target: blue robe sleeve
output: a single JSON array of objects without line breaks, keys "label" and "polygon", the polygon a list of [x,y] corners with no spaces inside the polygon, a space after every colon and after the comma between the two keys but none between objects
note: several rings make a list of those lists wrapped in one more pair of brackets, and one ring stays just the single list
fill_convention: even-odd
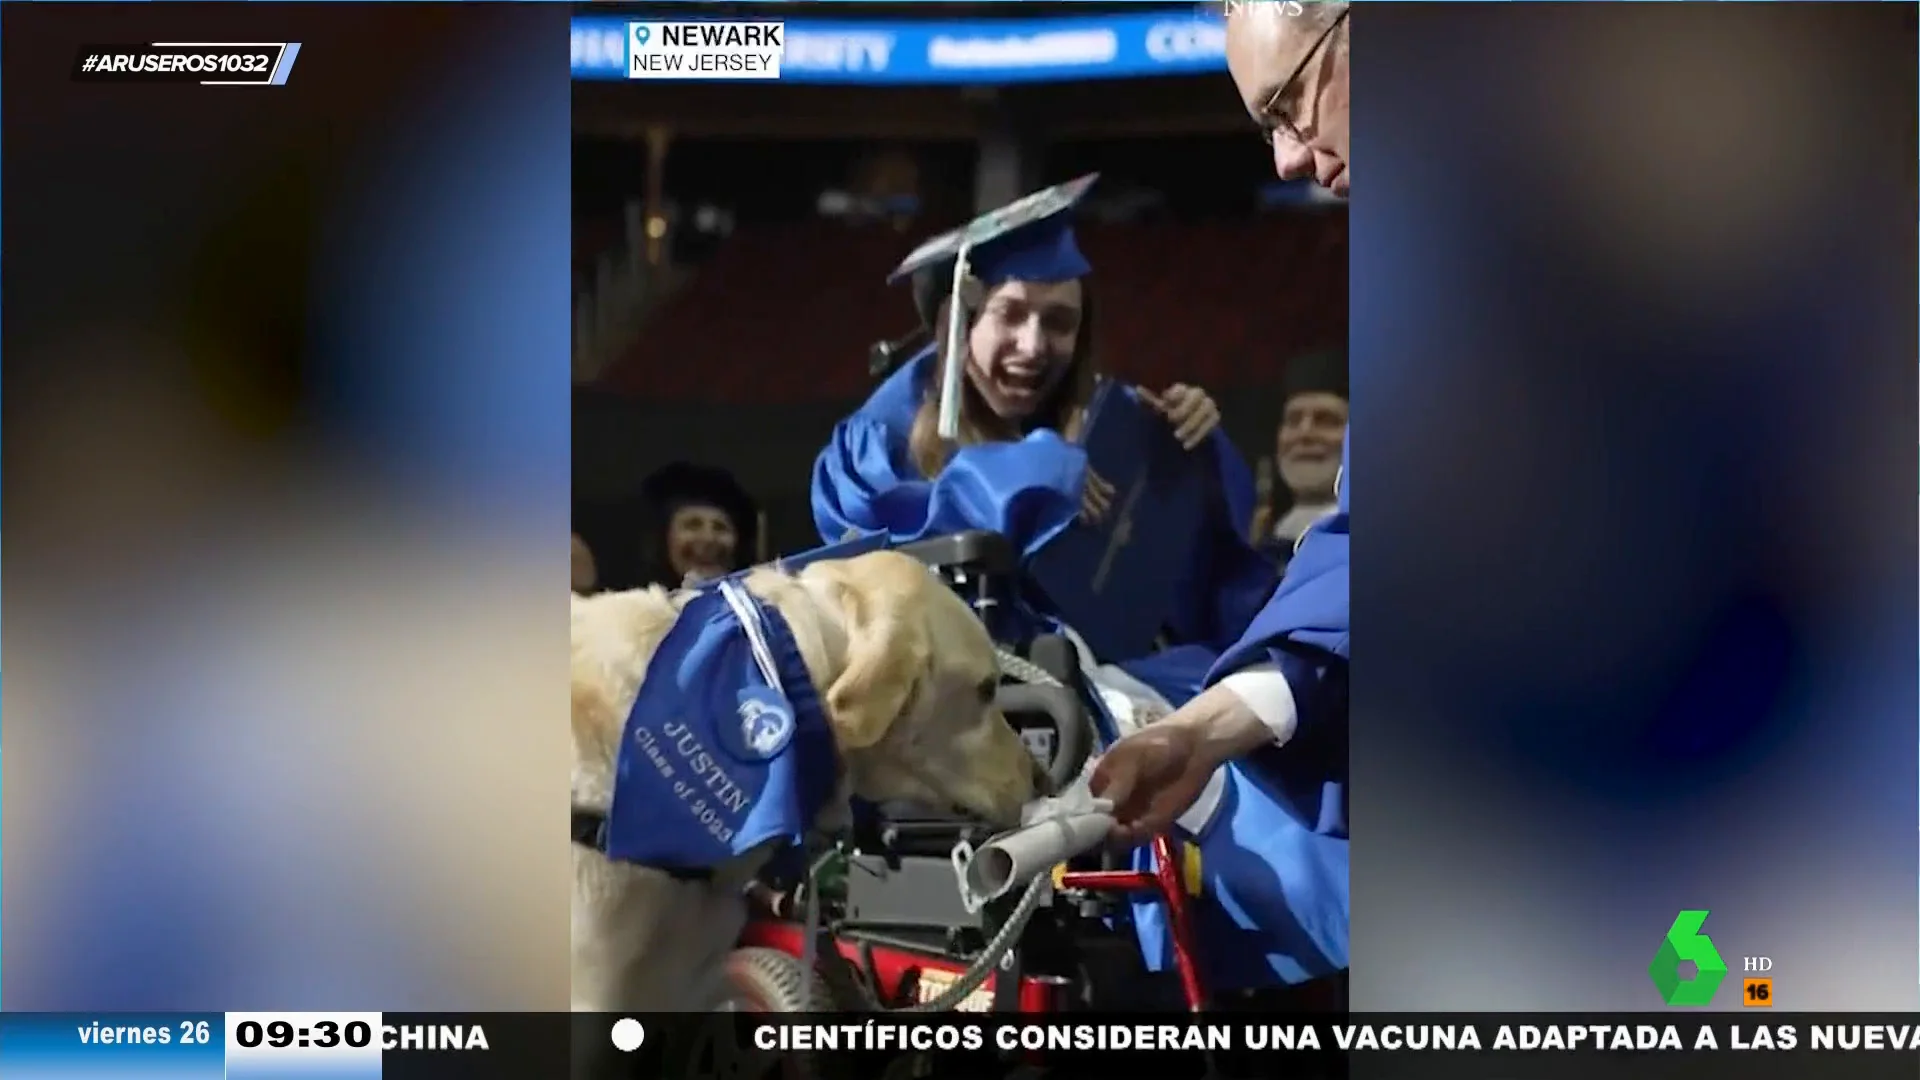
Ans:
[{"label": "blue robe sleeve", "polygon": [[1180,641],[1203,644],[1218,652],[1238,641],[1274,590],[1276,575],[1273,564],[1247,541],[1255,493],[1252,476],[1240,453],[1218,428],[1205,446],[1194,452],[1213,454],[1219,478],[1219,497],[1209,500],[1208,520],[1180,592],[1184,600],[1169,628]]},{"label": "blue robe sleeve", "polygon": [[1215,456],[1229,523],[1237,536],[1250,537],[1253,514],[1257,500],[1257,492],[1253,473],[1238,450],[1226,436],[1223,429],[1217,428],[1209,435],[1208,447]]},{"label": "blue robe sleeve", "polygon": [[[1218,816],[1197,835],[1209,903],[1200,906],[1198,932],[1211,977],[1225,985],[1258,986],[1302,982],[1348,966],[1349,879],[1347,803],[1348,499],[1344,454],[1336,514],[1312,527],[1299,546],[1281,582],[1240,639],[1222,654],[1206,677],[1209,684],[1258,662],[1275,662],[1292,688],[1299,711],[1299,730],[1285,747],[1260,749],[1227,767],[1228,791]],[[1135,923],[1149,964],[1171,952],[1155,923],[1158,909],[1145,904],[1135,908]]]},{"label": "blue robe sleeve", "polygon": [[886,534],[897,544],[972,529],[986,529],[1006,535],[1028,556],[1072,523],[1078,512],[1086,467],[1085,453],[1049,430],[1038,430],[1019,442],[989,443],[960,448],[935,480],[921,479],[908,459],[902,428],[860,413],[840,423],[814,464],[811,489],[812,511],[823,542],[832,545],[856,536]]}]

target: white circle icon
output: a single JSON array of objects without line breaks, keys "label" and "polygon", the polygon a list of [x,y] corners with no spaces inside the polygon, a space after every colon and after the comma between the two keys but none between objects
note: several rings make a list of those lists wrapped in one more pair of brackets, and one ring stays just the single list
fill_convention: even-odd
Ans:
[{"label": "white circle icon", "polygon": [[614,1047],[623,1052],[633,1052],[643,1044],[645,1036],[644,1026],[638,1021],[631,1018],[622,1018],[612,1025],[611,1036]]}]

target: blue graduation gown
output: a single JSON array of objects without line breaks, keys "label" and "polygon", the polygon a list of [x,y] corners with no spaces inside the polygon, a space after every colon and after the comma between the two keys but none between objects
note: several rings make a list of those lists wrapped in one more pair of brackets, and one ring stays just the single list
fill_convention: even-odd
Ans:
[{"label": "blue graduation gown", "polygon": [[1311,527],[1296,549],[1279,586],[1237,642],[1222,654],[1208,682],[1262,660],[1280,662],[1283,656],[1305,653],[1335,657],[1343,663],[1348,659],[1349,523],[1350,476],[1347,467],[1347,452],[1344,446],[1335,513]]},{"label": "blue graduation gown", "polygon": [[[856,535],[887,534],[897,544],[973,529],[993,530],[1011,539],[1024,561],[1073,523],[1078,513],[1087,465],[1085,452],[1051,429],[1038,429],[1018,442],[986,443],[959,448],[937,478],[921,478],[909,455],[908,436],[930,378],[937,372],[935,351],[929,348],[901,366],[861,407],[838,425],[813,466],[811,506],[823,543],[836,544]],[[1221,492],[1190,565],[1180,570],[1182,603],[1170,616],[1168,629],[1177,641],[1204,644],[1214,654],[1238,638],[1273,586],[1273,569],[1245,540],[1254,501],[1252,475],[1238,451],[1216,430],[1209,448],[1217,463]]]},{"label": "blue graduation gown", "polygon": [[[1349,493],[1344,454],[1337,513],[1312,527],[1289,564],[1284,580],[1238,642],[1222,654],[1204,680],[1208,684],[1254,663],[1275,662],[1287,677],[1299,710],[1299,728],[1288,746],[1264,750],[1228,766],[1229,786],[1222,808],[1198,837],[1207,900],[1197,911],[1205,975],[1218,987],[1259,987],[1274,982],[1297,983],[1345,969],[1348,963],[1349,881],[1347,807],[1348,515]],[[1158,909],[1137,908],[1135,921],[1149,963],[1166,964],[1171,954]]]},{"label": "blue graduation gown", "polygon": [[935,358],[931,348],[899,367],[858,410],[839,424],[814,463],[811,490],[812,511],[823,543],[836,544],[856,535],[886,534],[898,544],[978,528],[1004,533],[1024,552],[1035,550],[1070,525],[1077,514],[1086,466],[1085,453],[1048,429],[1037,430],[1018,443],[988,443],[959,449],[939,476],[931,480],[921,478],[909,455],[908,436]]}]

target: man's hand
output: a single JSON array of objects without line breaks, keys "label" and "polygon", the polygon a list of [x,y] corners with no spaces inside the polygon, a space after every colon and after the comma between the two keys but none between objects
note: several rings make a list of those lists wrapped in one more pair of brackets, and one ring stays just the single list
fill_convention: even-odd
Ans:
[{"label": "man's hand", "polygon": [[1215,766],[1201,759],[1199,733],[1190,725],[1174,723],[1171,717],[1122,737],[1099,759],[1088,783],[1093,796],[1112,800],[1115,823],[1112,840],[1122,846],[1134,846],[1165,830],[1198,799]]},{"label": "man's hand", "polygon": [[1093,796],[1113,800],[1114,841],[1132,846],[1168,830],[1199,798],[1213,772],[1225,763],[1269,743],[1274,736],[1247,704],[1229,688],[1217,684],[1163,719],[1121,738],[1099,759],[1088,781]]},{"label": "man's hand", "polygon": [[1141,399],[1166,418],[1173,427],[1176,438],[1184,448],[1191,450],[1200,445],[1219,425],[1221,417],[1220,410],[1213,400],[1204,390],[1184,384],[1175,384],[1157,396],[1143,387],[1138,389]]}]

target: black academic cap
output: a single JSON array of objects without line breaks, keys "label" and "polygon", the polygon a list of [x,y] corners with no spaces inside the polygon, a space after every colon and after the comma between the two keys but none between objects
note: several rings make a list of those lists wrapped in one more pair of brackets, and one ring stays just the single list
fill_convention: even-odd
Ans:
[{"label": "black academic cap", "polygon": [[1100,176],[1095,173],[1029,195],[978,218],[964,226],[928,240],[912,251],[888,278],[889,283],[912,277],[915,304],[923,323],[931,326],[940,300],[951,300],[948,325],[944,329],[947,345],[946,368],[942,380],[940,433],[945,439],[957,437],[959,376],[965,365],[965,333],[969,307],[978,301],[977,291],[1015,280],[1056,283],[1085,277],[1092,269],[1079,249],[1071,225],[1071,212]]},{"label": "black academic cap", "polygon": [[676,461],[656,471],[643,482],[642,493],[648,504],[664,522],[676,509],[686,506],[707,506],[723,510],[733,521],[736,532],[740,534],[742,554],[750,557],[752,553],[751,539],[754,533],[758,512],[757,504],[727,470]]},{"label": "black academic cap", "polygon": [[1298,356],[1288,363],[1282,383],[1282,401],[1303,393],[1329,393],[1345,399],[1349,398],[1347,360],[1343,352],[1327,352]]}]

